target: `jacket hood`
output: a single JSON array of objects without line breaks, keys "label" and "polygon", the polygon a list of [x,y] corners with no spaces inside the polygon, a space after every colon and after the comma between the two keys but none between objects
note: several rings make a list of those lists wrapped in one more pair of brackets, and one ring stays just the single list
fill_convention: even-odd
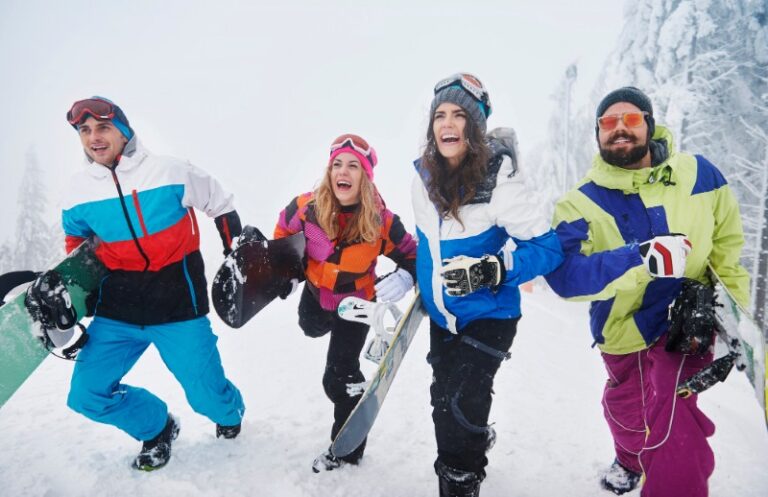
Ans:
[{"label": "jacket hood", "polygon": [[[135,134],[124,146],[118,166],[119,171],[126,171],[140,164],[147,155],[147,152]],[[84,152],[85,159],[83,164],[86,172],[90,175],[96,177],[103,177],[110,174],[110,169],[106,166],[95,162]]]},{"label": "jacket hood", "polygon": [[652,183],[658,181],[668,183],[673,181],[675,162],[670,160],[675,154],[673,139],[671,132],[665,126],[657,125],[651,142],[652,167],[634,170],[626,169],[609,164],[603,160],[598,152],[594,158],[592,167],[587,174],[587,178],[602,187],[636,193],[641,184]]}]

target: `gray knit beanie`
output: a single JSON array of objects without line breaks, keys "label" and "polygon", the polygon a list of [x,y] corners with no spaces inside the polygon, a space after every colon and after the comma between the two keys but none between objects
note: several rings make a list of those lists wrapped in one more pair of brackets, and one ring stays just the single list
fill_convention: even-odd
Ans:
[{"label": "gray knit beanie", "polygon": [[443,103],[449,102],[459,106],[466,110],[469,115],[480,129],[484,136],[487,128],[487,119],[486,108],[482,103],[477,100],[457,82],[456,85],[446,87],[438,91],[435,95],[430,108],[430,116],[433,116],[438,106]]}]

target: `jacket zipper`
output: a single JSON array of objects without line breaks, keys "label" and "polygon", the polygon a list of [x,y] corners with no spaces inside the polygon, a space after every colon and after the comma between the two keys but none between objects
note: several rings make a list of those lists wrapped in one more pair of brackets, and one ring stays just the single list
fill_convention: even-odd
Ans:
[{"label": "jacket zipper", "polygon": [[140,244],[137,236],[131,222],[123,192],[115,171],[116,165],[109,168],[111,172],[118,194],[125,219],[137,249],[145,262],[145,266],[143,272],[147,271],[150,265],[149,259]]}]

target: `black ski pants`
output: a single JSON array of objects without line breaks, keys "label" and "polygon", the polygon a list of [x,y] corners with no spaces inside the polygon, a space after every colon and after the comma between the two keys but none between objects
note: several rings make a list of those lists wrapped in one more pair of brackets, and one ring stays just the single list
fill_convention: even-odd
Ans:
[{"label": "black ski pants", "polygon": [[[299,305],[299,325],[307,336],[320,337],[330,333],[330,337],[325,370],[322,382],[326,395],[334,403],[334,421],[331,432],[331,441],[337,434],[362,395],[362,387],[352,394],[348,390],[348,385],[361,383],[366,380],[360,369],[359,357],[365,342],[369,326],[361,323],[351,322],[339,318],[336,312],[324,310],[305,284]],[[354,452],[340,459],[350,462],[357,462],[362,456],[365,448],[366,440]]]},{"label": "black ski pants", "polygon": [[471,322],[457,334],[452,334],[430,319],[430,351],[427,358],[433,369],[433,381],[430,388],[432,412],[438,451],[437,460],[450,468],[475,473],[481,480],[485,475],[484,469],[488,462],[486,454],[494,435],[488,424],[489,413],[491,409],[493,380],[503,359],[502,355],[508,353],[515,335],[519,318],[509,319],[482,319]]}]

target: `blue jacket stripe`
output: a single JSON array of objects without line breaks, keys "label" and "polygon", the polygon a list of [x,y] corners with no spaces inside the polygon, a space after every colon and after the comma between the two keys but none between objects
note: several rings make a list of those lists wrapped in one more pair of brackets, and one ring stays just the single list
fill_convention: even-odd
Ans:
[{"label": "blue jacket stripe", "polygon": [[646,208],[638,194],[625,194],[620,190],[609,189],[599,186],[593,182],[587,182],[578,189],[604,211],[613,217],[621,235],[626,243],[632,243],[644,241],[653,237]]},{"label": "blue jacket stripe", "polygon": [[670,233],[664,206],[660,205],[661,206],[651,207],[647,209],[648,216],[651,227],[651,232],[647,238],[643,240],[637,240],[640,241],[644,241],[653,237],[653,236],[666,234]]},{"label": "blue jacket stripe", "polygon": [[195,294],[194,285],[190,276],[187,265],[187,257],[185,256],[182,260],[183,270],[185,278],[187,282],[190,295],[195,314],[198,315],[198,310],[197,299]]},{"label": "blue jacket stripe", "polygon": [[422,302],[431,318],[441,327],[447,327],[447,322],[445,318],[436,307],[431,283],[433,271],[432,255],[427,240],[426,234],[417,227],[416,231],[419,242],[417,245],[417,281],[424,283],[419,286]]},{"label": "blue jacket stripe", "polygon": [[566,254],[564,263],[545,277],[551,287],[561,296],[565,298],[592,295],[600,292],[613,281],[643,262],[635,245],[627,245],[611,250],[593,254],[588,257],[580,253],[580,247],[579,242],[586,239],[588,226],[585,220],[581,219],[571,223],[561,222],[555,229]]},{"label": "blue jacket stripe", "polygon": [[643,300],[640,308],[633,316],[636,325],[647,344],[651,344],[660,336],[668,330],[668,318],[669,306],[682,290],[682,279],[664,278],[656,278],[649,283],[643,296]]},{"label": "blue jacket stripe", "polygon": [[606,343],[602,332],[613,305],[615,298],[610,298],[612,299],[601,301],[593,301],[590,307],[590,327],[595,343]]},{"label": "blue jacket stripe", "polygon": [[[126,222],[115,222],[115,220],[123,220],[124,216],[119,197],[80,204],[63,211],[63,226],[66,234],[78,236],[88,236],[93,232],[99,233],[101,239],[107,242],[118,242],[132,239]],[[179,184],[163,186],[138,193],[139,200],[148,234],[155,234],[173,226],[187,214],[187,210],[180,204],[184,193],[184,186]],[[141,236],[139,220],[133,201],[126,199],[126,204],[132,224],[138,235]],[[88,219],[91,226],[85,225],[82,219]],[[124,192],[128,196],[132,192]]]},{"label": "blue jacket stripe", "polygon": [[508,272],[506,282],[518,285],[531,280],[537,276],[546,273],[549,269],[561,263],[564,258],[561,243],[556,232],[550,228],[550,231],[542,235],[526,240],[513,239],[517,247],[513,254],[514,264],[512,270]]},{"label": "blue jacket stripe", "polygon": [[700,155],[696,155],[695,157],[697,161],[697,174],[696,181],[692,190],[691,195],[713,191],[727,184],[727,181],[717,167],[715,166],[704,157]]}]

